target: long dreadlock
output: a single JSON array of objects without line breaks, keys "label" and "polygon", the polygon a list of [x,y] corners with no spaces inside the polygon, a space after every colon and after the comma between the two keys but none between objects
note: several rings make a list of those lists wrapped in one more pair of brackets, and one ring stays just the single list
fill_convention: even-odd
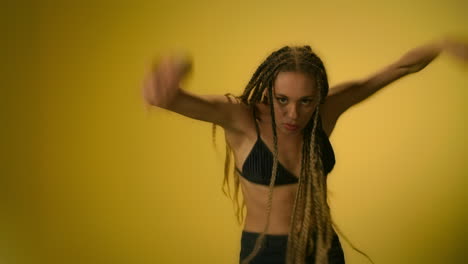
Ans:
[{"label": "long dreadlock", "polygon": [[[333,226],[348,242],[352,248],[369,258],[366,254],[355,248],[341,232],[333,222],[327,200],[327,187],[320,146],[317,142],[321,136],[317,129],[321,129],[320,118],[320,105],[324,103],[329,89],[327,76],[322,60],[311,50],[310,46],[293,47],[285,46],[271,54],[256,70],[246,87],[242,95],[238,97],[231,94],[225,94],[228,99],[232,96],[246,105],[252,106],[273,97],[273,85],[278,72],[301,72],[314,77],[319,91],[320,104],[316,107],[313,116],[304,129],[303,138],[301,169],[299,181],[295,199],[288,239],[286,263],[291,264],[304,264],[306,256],[315,253],[315,263],[328,264],[327,253],[331,246],[333,235]],[[264,229],[257,239],[253,251],[241,263],[248,264],[258,253],[261,248],[270,223],[273,189],[277,174],[278,164],[278,142],[273,102],[269,103],[271,113],[274,149],[273,154],[274,158],[268,196],[267,209],[267,220]],[[231,196],[229,177],[232,149],[226,144],[225,176],[222,187],[224,194],[233,200],[235,211],[239,225],[242,221],[245,202],[239,203],[239,176],[234,169],[234,195]],[[268,98],[264,97],[264,91],[268,92]],[[213,141],[215,133],[215,125],[213,125]]]}]

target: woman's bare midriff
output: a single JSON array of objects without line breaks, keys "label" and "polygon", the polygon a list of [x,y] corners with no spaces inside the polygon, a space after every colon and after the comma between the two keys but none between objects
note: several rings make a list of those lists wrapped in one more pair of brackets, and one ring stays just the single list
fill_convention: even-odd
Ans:
[{"label": "woman's bare midriff", "polygon": [[[267,200],[268,198],[269,186],[261,185],[250,182],[241,176],[239,176],[246,206],[247,212],[245,220],[244,229],[246,231],[261,233],[264,229],[266,224]],[[293,211],[294,201],[297,188],[297,184],[289,184],[287,185],[277,186],[273,188],[272,204],[269,227],[266,234],[279,234],[284,235],[289,233],[290,224],[292,211]]]}]

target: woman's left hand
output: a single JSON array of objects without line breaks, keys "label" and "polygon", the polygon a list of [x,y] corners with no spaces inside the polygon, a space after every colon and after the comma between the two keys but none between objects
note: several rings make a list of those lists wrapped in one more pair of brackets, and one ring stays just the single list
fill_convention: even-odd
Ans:
[{"label": "woman's left hand", "polygon": [[465,63],[468,63],[468,42],[459,40],[452,37],[448,37],[443,40],[443,50],[452,56],[455,57]]}]

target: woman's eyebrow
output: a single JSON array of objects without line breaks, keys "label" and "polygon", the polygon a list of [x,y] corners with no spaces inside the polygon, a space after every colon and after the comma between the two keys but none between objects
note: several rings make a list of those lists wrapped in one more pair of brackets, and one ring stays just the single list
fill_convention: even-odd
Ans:
[{"label": "woman's eyebrow", "polygon": [[[301,99],[307,99],[305,98],[309,99],[313,99],[314,97],[314,95],[309,95],[301,97]],[[288,98],[289,97],[285,95],[280,93],[276,93],[276,96],[279,96]]]}]

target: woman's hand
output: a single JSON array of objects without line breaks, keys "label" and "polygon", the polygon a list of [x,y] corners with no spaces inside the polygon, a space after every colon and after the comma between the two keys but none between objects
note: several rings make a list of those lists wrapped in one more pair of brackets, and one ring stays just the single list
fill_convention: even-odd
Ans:
[{"label": "woman's hand", "polygon": [[446,37],[443,41],[443,47],[444,51],[460,60],[465,63],[468,63],[468,42],[464,41],[458,40],[452,37]]},{"label": "woman's hand", "polygon": [[148,74],[145,77],[143,85],[143,99],[149,104],[163,108],[167,108],[173,101],[179,92],[181,80],[188,74],[191,68],[191,62],[187,57],[178,55],[180,56],[163,56],[158,62],[154,63]]}]

